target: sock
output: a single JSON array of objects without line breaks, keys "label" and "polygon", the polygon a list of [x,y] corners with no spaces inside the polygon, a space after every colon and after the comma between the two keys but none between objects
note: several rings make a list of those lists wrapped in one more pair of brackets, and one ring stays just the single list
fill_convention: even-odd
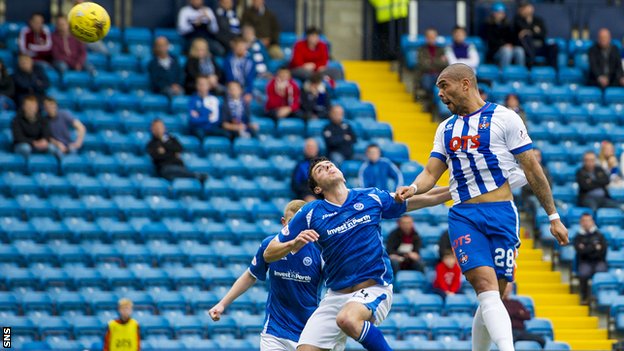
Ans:
[{"label": "sock", "polygon": [[511,321],[508,313],[501,299],[498,291],[486,291],[479,294],[478,298],[481,310],[482,318],[489,334],[491,338],[498,347],[500,351],[514,351],[513,339]]},{"label": "sock", "polygon": [[485,325],[482,315],[481,311],[481,307],[479,306],[476,311],[473,321],[472,328],[472,351],[490,351],[491,341],[492,341],[489,333]]},{"label": "sock", "polygon": [[371,351],[393,351],[390,347],[379,329],[372,323],[368,321],[364,321],[363,327],[360,336],[357,340],[366,350]]}]

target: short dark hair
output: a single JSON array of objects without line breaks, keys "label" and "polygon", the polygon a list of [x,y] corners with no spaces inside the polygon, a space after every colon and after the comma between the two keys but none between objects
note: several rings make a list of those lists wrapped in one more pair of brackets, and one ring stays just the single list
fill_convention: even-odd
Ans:
[{"label": "short dark hair", "polygon": [[368,145],[366,149],[367,150],[371,149],[372,148],[376,148],[381,149],[379,145],[375,143],[372,143]]},{"label": "short dark hair", "polygon": [[163,120],[161,118],[155,117],[157,118],[152,119],[151,124],[152,125],[156,124],[157,123],[162,123],[164,124]]},{"label": "short dark hair", "polygon": [[466,31],[466,28],[462,26],[457,25],[453,28],[452,32],[454,32],[460,30]]},{"label": "short dark hair", "polygon": [[39,16],[43,18],[45,22],[45,17],[43,13],[41,12],[33,12],[30,17],[29,20],[35,18],[33,17]]},{"label": "short dark hair", "polygon": [[31,101],[38,102],[38,100],[36,96],[34,95],[28,95],[22,99],[23,103],[28,102],[26,101]]},{"label": "short dark hair", "polygon": [[311,27],[306,28],[305,34],[306,36],[313,35],[313,34],[320,35],[321,33],[320,29],[314,26],[309,26]]},{"label": "short dark hair", "polygon": [[285,70],[290,72],[290,70],[288,66],[286,65],[281,65],[283,66],[279,66],[277,70],[277,71],[281,71]]},{"label": "short dark hair", "polygon": [[587,212],[583,212],[581,215],[581,217],[583,217],[587,216],[592,217],[593,220],[593,215],[591,213]]},{"label": "short dark hair", "polygon": [[240,35],[238,35],[231,39],[230,43],[233,45],[234,45],[238,43],[244,43],[246,42],[242,36]]},{"label": "short dark hair", "polygon": [[321,156],[320,157],[316,157],[311,160],[309,164],[308,171],[308,186],[312,193],[316,196],[320,198],[324,198],[322,194],[316,194],[314,190],[318,185],[313,175],[312,171],[317,164],[326,161],[330,161],[327,157]]},{"label": "short dark hair", "polygon": [[48,95],[44,97],[44,101],[55,102],[55,103],[57,102],[55,98],[51,96]]},{"label": "short dark hair", "polygon": [[323,74],[319,72],[315,72],[311,75],[310,79],[310,83],[317,84],[322,82],[324,77],[323,78]]}]

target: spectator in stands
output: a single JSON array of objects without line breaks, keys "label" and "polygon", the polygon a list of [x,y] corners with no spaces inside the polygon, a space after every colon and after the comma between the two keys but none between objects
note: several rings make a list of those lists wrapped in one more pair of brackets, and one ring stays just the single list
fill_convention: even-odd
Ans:
[{"label": "spectator in stands", "polygon": [[[83,144],[84,138],[86,134],[86,129],[83,123],[72,115],[70,111],[58,108],[58,104],[54,98],[47,96],[44,100],[44,107],[51,137],[50,141],[59,149],[61,153],[75,153],[79,151]],[[75,137],[72,136],[72,130],[75,130]]]},{"label": "spectator in stands", "polygon": [[517,113],[522,119],[526,124],[526,115],[524,110],[521,105],[519,100],[518,95],[512,93],[506,96],[504,105],[509,109]]},{"label": "spectator in stands", "polygon": [[574,240],[574,246],[576,251],[577,269],[579,280],[579,285],[582,302],[586,304],[589,297],[589,281],[596,272],[606,272],[608,269],[606,258],[608,244],[604,235],[598,229],[592,217],[589,213],[584,213],[580,219],[580,228],[578,233]]},{"label": "spectator in stands", "polygon": [[390,233],[386,244],[386,248],[391,261],[393,271],[396,277],[397,272],[401,270],[415,270],[424,272],[424,264],[419,252],[422,246],[422,241],[418,233],[415,229],[412,217],[407,214],[403,214],[397,221],[397,228]]},{"label": "spectator in stands", "polygon": [[244,100],[242,86],[236,81],[232,81],[227,84],[227,92],[223,108],[223,128],[229,132],[231,138],[242,137],[253,137],[256,135],[258,128],[257,124],[251,123],[250,114],[249,103]]},{"label": "spectator in stands", "polygon": [[321,40],[319,28],[314,27],[310,27],[306,29],[305,38],[295,43],[293,50],[293,55],[290,64],[292,71],[292,75],[296,78],[302,80],[308,80],[316,72],[326,75],[331,77],[334,81],[340,79],[340,73],[337,69],[328,67],[329,59],[329,51],[326,43]]},{"label": "spectator in stands", "polygon": [[488,62],[496,62],[502,67],[508,66],[514,62],[518,65],[525,65],[525,56],[524,49],[518,45],[518,41],[514,35],[513,29],[506,17],[506,9],[504,3],[498,2],[493,4],[491,13],[483,26],[481,36],[485,41],[488,48],[486,57]]},{"label": "spectator in stands", "polygon": [[237,36],[241,35],[241,24],[235,9],[233,0],[219,0],[219,2],[215,12],[219,29],[217,36],[220,43],[225,47],[229,46],[231,41]]},{"label": "spectator in stands", "polygon": [[298,162],[294,168],[291,180],[291,188],[297,199],[302,199],[307,202],[315,200],[316,198],[309,188],[308,183],[308,172],[310,161],[319,155],[319,148],[316,140],[312,138],[305,139],[304,152],[304,159]]},{"label": "spectator in stands", "polygon": [[21,108],[12,121],[11,126],[14,148],[15,152],[26,158],[28,158],[32,152],[43,153],[50,153],[60,157],[60,152],[54,144],[50,142],[51,135],[49,125],[46,119],[42,118],[39,112],[39,103],[36,96],[31,95],[24,97]]},{"label": "spectator in stands", "polygon": [[300,108],[300,91],[298,85],[292,78],[289,69],[285,67],[282,67],[278,69],[275,77],[270,81],[266,88],[267,94],[267,101],[265,105],[265,112],[272,118],[277,120],[291,116],[297,116]]},{"label": "spectator in stands", "polygon": [[169,42],[167,38],[161,36],[156,38],[153,45],[153,57],[148,65],[148,71],[150,79],[151,88],[154,93],[162,94],[171,97],[180,95],[184,93],[182,86],[182,80],[183,74],[180,66],[176,58],[169,54]]},{"label": "spectator in stands", "polygon": [[610,198],[607,188],[610,182],[608,174],[600,166],[596,164],[596,156],[594,152],[588,150],[583,157],[583,167],[578,170],[576,174],[576,178],[579,188],[579,206],[588,207],[595,211],[599,208],[621,208],[617,202]]},{"label": "spectator in stands", "polygon": [[20,55],[18,58],[18,66],[12,77],[15,87],[15,101],[17,105],[21,105],[23,98],[28,95],[33,95],[37,97],[40,102],[46,94],[46,91],[50,84],[49,80],[44,70],[41,66],[33,64],[33,59],[26,55]]},{"label": "spectator in stands", "polygon": [[510,316],[512,324],[513,342],[522,341],[537,341],[544,349],[545,341],[543,335],[532,333],[526,331],[525,321],[532,319],[531,312],[519,301],[511,297],[514,287],[514,283],[508,283],[503,293],[502,300]]},{"label": "spectator in stands", "polygon": [[251,6],[245,8],[241,21],[243,25],[248,24],[254,27],[256,35],[267,49],[269,54],[272,59],[283,59],[283,53],[279,45],[279,25],[276,17],[273,12],[266,7],[264,0],[252,0]]},{"label": "spectator in stands", "polygon": [[139,325],[137,321],[131,317],[133,310],[133,302],[127,298],[119,299],[118,305],[119,319],[108,321],[107,331],[104,340],[103,350],[105,351],[118,350],[137,351],[141,350],[141,339]]},{"label": "spectator in stands", "polygon": [[152,159],[156,171],[159,176],[170,181],[176,178],[194,178],[204,182],[208,177],[206,174],[193,172],[186,168],[182,159],[181,155],[184,150],[177,138],[167,132],[163,121],[159,119],[154,119],[151,124],[151,128],[152,138],[147,145],[147,151]]},{"label": "spectator in stands", "polygon": [[533,5],[528,0],[522,0],[518,6],[516,15],[514,18],[514,27],[516,35],[520,44],[523,48],[526,55],[527,64],[530,68],[536,64],[536,57],[540,56],[546,58],[546,64],[556,68],[557,64],[558,47],[556,45],[547,44],[546,41],[547,30],[544,20],[539,16],[534,15],[535,10]]},{"label": "spectator in stands", "polygon": [[52,60],[54,66],[61,74],[69,69],[77,71],[82,71],[83,69],[89,72],[93,72],[94,68],[86,62],[86,45],[71,35],[67,18],[63,15],[56,16],[56,27],[55,31],[52,35]]},{"label": "spectator in stands", "polygon": [[487,90],[480,88],[479,89],[479,93],[482,100],[487,101],[488,101],[489,95]]},{"label": "spectator in stands", "polygon": [[433,292],[439,295],[444,299],[448,296],[458,293],[461,286],[461,270],[454,253],[451,251],[445,251],[442,256],[440,261],[436,266],[436,275],[433,284]]},{"label": "spectator in stands", "polygon": [[615,154],[615,149],[614,144],[606,140],[601,143],[601,147],[598,159],[600,165],[609,175],[610,182],[608,188],[619,188],[624,187],[624,181],[618,159]]},{"label": "spectator in stands", "polygon": [[429,96],[431,95],[437,78],[441,71],[448,65],[448,61],[445,55],[445,49],[437,44],[438,32],[432,28],[428,28],[425,32],[425,36],[426,44],[419,48],[418,47],[417,56],[416,78],[421,89]]},{"label": "spectator in stands", "polygon": [[618,49],[612,43],[610,30],[603,28],[598,33],[596,44],[591,47],[588,52],[589,65],[588,80],[589,85],[597,86],[603,88],[610,86],[624,86],[624,71],[622,67],[622,63]]},{"label": "spectator in stands", "polygon": [[221,90],[219,87],[219,77],[221,73],[215,64],[208,48],[208,42],[201,38],[197,38],[192,42],[187,61],[184,70],[185,79],[184,86],[186,94],[189,95],[194,93],[196,88],[196,81],[198,76],[207,76],[211,85],[217,94]]},{"label": "spectator in stands", "polygon": [[323,133],[324,140],[327,148],[327,152],[330,158],[335,164],[340,165],[345,160],[352,159],[354,145],[357,140],[356,136],[351,127],[348,123],[344,122],[344,109],[339,105],[335,105],[331,107],[329,115],[330,123],[324,128]]},{"label": "spectator in stands", "polygon": [[226,84],[227,83],[234,81],[238,82],[244,89],[244,98],[247,103],[251,103],[253,96],[253,84],[256,77],[256,73],[255,64],[252,58],[248,54],[247,44],[241,36],[237,36],[232,40],[231,45],[232,53],[226,57],[223,67]]},{"label": "spectator in stands", "polygon": [[445,252],[452,251],[452,248],[448,231],[449,230],[445,230],[440,237],[438,241],[438,253],[439,261],[441,261],[443,257]]},{"label": "spectator in stands", "polygon": [[256,37],[254,27],[248,24],[242,25],[242,35],[244,39],[247,44],[250,55],[254,61],[257,75],[262,77],[269,78],[273,75],[268,71],[267,63],[269,60],[269,56],[266,48],[262,42]]},{"label": "spectator in stands", "polygon": [[362,165],[359,171],[359,179],[362,187],[376,187],[382,190],[386,190],[390,191],[403,184],[403,174],[393,162],[386,158],[382,157],[380,147],[376,144],[370,144],[366,150],[366,154],[367,160]]},{"label": "spectator in stands", "polygon": [[222,121],[220,115],[221,106],[218,98],[210,94],[211,86],[209,77],[203,76],[199,76],[196,82],[196,94],[191,97],[189,101],[189,126],[190,132],[201,140],[206,136],[229,136],[222,127]]},{"label": "spectator in stands", "polygon": [[304,82],[303,91],[301,97],[301,109],[305,120],[321,118],[327,118],[331,104],[329,89],[321,73],[315,72],[308,81]]},{"label": "spectator in stands", "polygon": [[179,34],[186,39],[186,45],[193,42],[197,38],[203,38],[209,43],[209,47],[213,55],[218,56],[223,56],[226,52],[225,48],[217,39],[217,35],[219,31],[218,21],[213,11],[210,7],[204,5],[203,0],[189,0],[188,5],[181,8],[178,14],[177,29]]},{"label": "spectator in stands", "polygon": [[0,110],[11,110],[15,109],[15,103],[13,99],[15,94],[15,87],[13,79],[9,73],[5,64],[3,60],[0,59]]},{"label": "spectator in stands", "polygon": [[452,31],[453,42],[446,49],[446,56],[448,64],[463,63],[476,70],[480,62],[480,57],[474,45],[466,43],[467,32],[465,28],[457,25]]},{"label": "spectator in stands", "polygon": [[52,46],[52,40],[51,33],[48,27],[45,23],[44,14],[36,12],[31,15],[27,26],[22,28],[19,35],[19,46],[20,54],[29,56],[34,60],[38,62],[51,62]]}]

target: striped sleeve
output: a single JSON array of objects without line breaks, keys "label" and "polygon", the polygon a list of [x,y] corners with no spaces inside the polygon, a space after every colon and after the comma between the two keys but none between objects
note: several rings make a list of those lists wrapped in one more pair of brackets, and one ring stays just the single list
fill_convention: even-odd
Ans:
[{"label": "striped sleeve", "polygon": [[532,150],[532,140],[528,134],[526,126],[520,117],[515,113],[510,111],[509,115],[505,117],[504,123],[505,129],[504,138],[505,136],[505,142],[508,149],[512,154],[517,155],[528,150]]}]

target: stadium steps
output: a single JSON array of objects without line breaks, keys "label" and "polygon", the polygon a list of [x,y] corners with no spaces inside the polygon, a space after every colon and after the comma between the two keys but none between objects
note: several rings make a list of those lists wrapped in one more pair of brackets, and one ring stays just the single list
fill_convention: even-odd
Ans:
[{"label": "stadium steps", "polygon": [[[422,106],[414,101],[411,96],[406,90],[404,84],[400,81],[397,73],[391,70],[391,63],[387,62],[365,61],[342,61],[347,80],[356,82],[359,86],[362,100],[372,102],[375,106],[379,121],[389,123],[392,127],[394,141],[406,144],[410,152],[410,158],[423,165],[427,163],[438,123],[432,122],[431,115],[422,111]],[[438,185],[448,185],[448,176],[443,176]]]},{"label": "stadium steps", "polygon": [[614,340],[609,340],[607,330],[599,328],[599,317],[589,316],[589,308],[580,304],[580,297],[576,294],[571,294],[569,285],[561,282],[561,272],[553,271],[551,263],[543,260],[543,250],[534,248],[532,239],[523,238],[521,247],[517,262],[516,280],[517,284],[517,291],[519,295],[529,296],[533,299],[536,317],[548,319],[552,322],[555,340],[568,343],[575,350],[611,350]]}]

